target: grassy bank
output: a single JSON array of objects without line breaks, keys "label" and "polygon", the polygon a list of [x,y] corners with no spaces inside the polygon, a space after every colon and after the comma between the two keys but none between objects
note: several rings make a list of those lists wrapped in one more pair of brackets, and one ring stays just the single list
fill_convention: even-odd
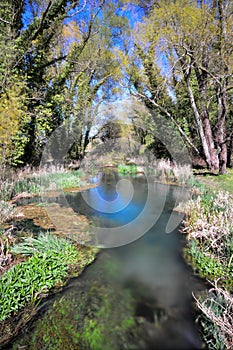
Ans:
[{"label": "grassy bank", "polygon": [[[0,184],[0,273],[0,326],[2,330],[0,338],[0,346],[9,342],[19,331],[33,316],[36,312],[37,306],[41,299],[58,290],[66,283],[70,276],[76,276],[80,274],[84,267],[91,263],[96,256],[97,250],[87,247],[78,245],[71,241],[61,237],[57,237],[54,233],[40,234],[36,237],[27,237],[32,235],[24,229],[18,232],[15,222],[18,211],[15,210],[15,206],[10,200],[26,196],[39,194],[45,190],[67,189],[71,187],[80,188],[84,185],[83,174],[77,171],[67,171],[64,169],[49,169],[55,172],[45,171],[30,171],[24,170],[16,172],[8,171],[1,175]],[[18,238],[24,236],[28,238]]]},{"label": "grassy bank", "polygon": [[[27,319],[28,317],[28,312],[33,314],[34,309],[40,300],[65,284],[69,276],[75,276],[79,275],[85,266],[89,264],[94,260],[97,250],[87,247],[76,246],[71,242],[64,238],[60,238],[53,234],[40,234],[37,238],[28,237],[23,240],[23,241],[12,246],[9,250],[13,255],[20,256],[22,261],[14,265],[7,271],[2,276],[0,280],[0,324],[2,331],[0,339],[0,345],[10,340],[15,331],[15,322],[12,320],[23,310],[27,310]],[[24,312],[21,321],[24,316]]]},{"label": "grassy bank", "polygon": [[[187,234],[187,247],[184,253],[186,259],[192,266],[195,272],[209,281],[210,289],[204,293],[194,296],[198,308],[200,312],[199,316],[197,320],[200,326],[204,340],[208,349],[232,349],[233,345],[233,276],[233,194],[225,191],[219,191],[214,189],[226,188],[226,180],[232,179],[232,172],[226,175],[220,176],[217,183],[217,176],[212,175],[213,180],[208,187],[206,186],[202,194],[195,199],[188,202],[185,207],[186,217],[184,224],[184,230]],[[204,182],[207,180],[205,176]],[[216,187],[214,185],[216,181]]]}]

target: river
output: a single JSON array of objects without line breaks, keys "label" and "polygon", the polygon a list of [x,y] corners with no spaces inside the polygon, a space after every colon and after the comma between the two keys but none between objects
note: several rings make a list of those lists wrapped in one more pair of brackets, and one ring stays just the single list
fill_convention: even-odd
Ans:
[{"label": "river", "polygon": [[[130,177],[107,173],[103,175],[98,187],[90,189],[82,193],[68,193],[65,198],[68,204],[75,211],[85,215],[93,221],[93,241],[102,248],[95,262],[87,268],[80,277],[72,279],[62,292],[44,301],[40,308],[37,318],[24,329],[9,349],[46,349],[51,350],[86,349],[96,350],[133,349],[200,349],[202,345],[199,333],[195,321],[195,315],[192,293],[206,288],[203,281],[193,275],[192,271],[182,258],[182,250],[185,240],[178,227],[173,227],[182,219],[182,215],[173,211],[178,201],[188,197],[188,191],[175,186],[169,186],[147,181],[143,176]],[[170,226],[170,234],[167,226],[171,213]],[[62,202],[59,196],[55,201]]]}]

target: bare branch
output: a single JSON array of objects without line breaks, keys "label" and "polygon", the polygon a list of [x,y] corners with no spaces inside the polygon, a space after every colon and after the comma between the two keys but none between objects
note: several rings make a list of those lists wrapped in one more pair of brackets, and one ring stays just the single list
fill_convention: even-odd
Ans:
[{"label": "bare branch", "polygon": [[12,25],[13,23],[3,19],[3,18],[0,17],[0,21],[5,23],[8,24]]},{"label": "bare branch", "polygon": [[42,15],[40,23],[38,28],[31,39],[32,41],[35,40],[38,35],[42,29],[43,27],[43,23],[50,8],[52,4],[52,1],[50,0],[47,6],[47,7]]},{"label": "bare branch", "polygon": [[[68,14],[64,17],[67,18],[71,18],[75,16],[79,13],[83,11],[86,6],[87,2],[86,0],[85,0],[83,6],[81,7],[82,8],[73,13],[69,15]],[[67,13],[73,8],[73,7],[69,9],[68,8]]]},{"label": "bare branch", "polygon": [[199,154],[199,151],[188,137],[186,134],[174,118],[165,108],[147,96],[138,92],[136,94],[131,91],[132,94],[136,97],[140,96],[143,100],[147,100],[148,101],[154,106],[160,110],[160,112],[164,113],[176,126],[181,135],[183,136],[186,141],[191,147],[193,149],[194,149],[197,154]]}]

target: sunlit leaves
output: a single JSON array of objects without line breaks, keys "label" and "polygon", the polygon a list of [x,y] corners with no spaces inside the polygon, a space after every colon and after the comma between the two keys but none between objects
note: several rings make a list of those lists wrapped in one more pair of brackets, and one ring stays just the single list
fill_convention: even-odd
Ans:
[{"label": "sunlit leaves", "polygon": [[25,123],[28,119],[27,114],[24,108],[22,99],[23,93],[23,85],[18,83],[14,85],[9,89],[5,91],[5,93],[0,96],[0,156],[0,160],[3,164],[9,155],[9,154],[14,147],[13,142],[13,138],[18,132],[23,119]]}]

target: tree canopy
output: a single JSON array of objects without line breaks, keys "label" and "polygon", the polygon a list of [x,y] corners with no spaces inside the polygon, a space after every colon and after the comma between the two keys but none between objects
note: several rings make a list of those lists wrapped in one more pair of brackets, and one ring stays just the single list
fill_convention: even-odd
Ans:
[{"label": "tree canopy", "polygon": [[[152,136],[156,124],[155,117],[160,115],[171,123],[180,134],[194,158],[202,159],[209,169],[225,173],[227,165],[231,165],[231,156],[233,148],[232,115],[233,24],[232,12],[233,4],[231,0],[201,0],[197,1],[179,0],[122,1],[108,0],[75,1],[57,0],[6,0],[0,7],[0,77],[1,81],[0,94],[0,152],[1,162],[13,165],[38,164],[44,147],[54,130],[67,120],[67,131],[75,126],[78,131],[77,139],[69,152],[69,157],[77,159],[83,157],[90,138],[91,129],[96,123],[96,112],[101,103],[124,96],[132,95],[150,111],[150,115],[137,115],[142,121],[143,128],[134,132],[140,142],[160,156],[165,154],[158,139]],[[107,123],[111,126],[111,116]]]}]

